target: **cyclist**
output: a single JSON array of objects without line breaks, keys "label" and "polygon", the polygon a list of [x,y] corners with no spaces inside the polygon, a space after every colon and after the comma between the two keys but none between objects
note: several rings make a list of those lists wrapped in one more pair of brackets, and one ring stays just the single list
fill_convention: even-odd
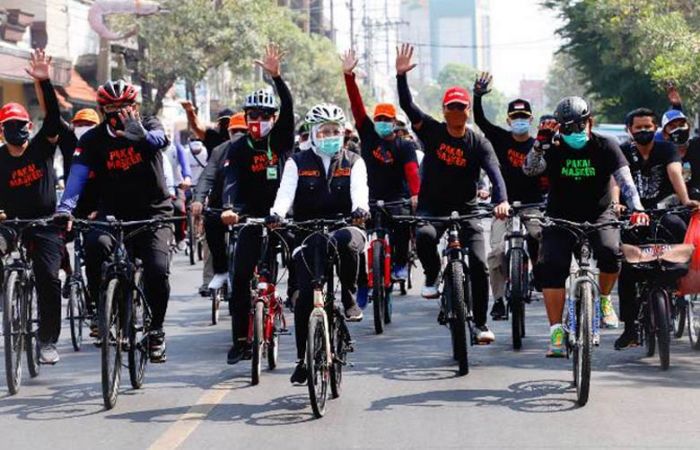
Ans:
[{"label": "cyclist", "polygon": [[[355,52],[351,50],[345,53],[343,60],[343,68],[346,86],[356,126],[360,137],[361,155],[367,167],[370,199],[392,202],[408,198],[414,211],[417,204],[420,181],[415,144],[409,140],[398,138],[394,130],[396,125],[396,109],[393,104],[380,103],[375,106],[372,120],[367,115],[360,92],[355,80],[354,69],[358,62]],[[409,274],[407,269],[410,234],[409,226],[393,224],[391,233],[392,241],[392,279],[405,280]],[[388,209],[393,214],[403,214],[405,209],[399,206]]]},{"label": "cyclist", "polygon": [[[32,53],[30,66],[26,71],[38,85],[45,102],[45,115],[42,127],[34,137],[29,138],[33,126],[28,113],[22,105],[15,103],[7,103],[0,110],[0,132],[5,143],[0,146],[0,212],[0,218],[38,219],[50,216],[55,208],[56,200],[56,176],[53,167],[54,155],[60,127],[60,115],[58,101],[49,76],[51,59],[40,48]],[[36,280],[39,314],[38,344],[41,364],[56,364],[60,359],[56,347],[61,327],[61,289],[59,273],[64,245],[63,235],[57,228],[49,226],[33,228],[25,231],[23,245],[28,249]],[[16,234],[3,228],[0,232],[0,258],[6,256],[15,246]]]},{"label": "cyclist", "polygon": [[[640,195],[644,208],[656,209],[661,201],[675,193],[681,204],[694,208],[699,206],[700,202],[690,200],[683,177],[681,159],[673,144],[665,141],[654,141],[654,134],[657,127],[656,115],[651,109],[639,108],[628,113],[626,120],[627,132],[633,140],[620,146],[629,164],[633,179]],[[615,349],[621,349],[637,345],[637,333],[634,320],[638,317],[638,304],[635,300],[635,284],[629,273],[627,266],[623,264],[618,281],[618,290],[620,302],[620,314],[624,324],[624,331],[615,343]],[[684,218],[675,214],[666,214],[658,223],[654,223],[650,231],[651,236],[657,235],[667,243],[683,243],[687,228]],[[634,244],[641,244],[642,236],[622,234],[625,241]],[[613,203],[618,204],[619,191],[613,194]]]},{"label": "cyclist", "polygon": [[[255,61],[273,79],[281,104],[278,116],[276,99],[269,90],[259,90],[252,93],[246,98],[244,109],[247,123],[247,135],[230,144],[225,164],[225,184],[223,194],[223,207],[225,211],[221,215],[222,224],[229,226],[238,223],[240,214],[256,217],[267,217],[280,184],[280,172],[282,163],[293,150],[294,142],[294,120],[292,96],[281,76],[280,69],[283,54],[275,44],[269,44],[264,59]],[[232,317],[232,328],[233,344],[227,355],[227,364],[234,364],[251,355],[247,341],[248,327],[248,312],[250,308],[250,284],[260,252],[261,228],[257,226],[247,226],[240,231],[235,247],[232,295],[229,306]]]},{"label": "cyclist", "polygon": [[[331,219],[340,215],[353,217],[354,225],[363,224],[369,215],[369,195],[366,166],[360,156],[343,148],[343,126],[345,116],[341,108],[332,104],[318,104],[306,114],[306,120],[311,126],[312,150],[296,153],[286,162],[279,191],[266,221],[270,227],[278,226],[292,207],[295,220],[302,221],[322,218]],[[313,289],[311,282],[314,275],[308,269],[313,263],[308,252],[316,246],[327,246],[329,242],[317,235],[317,239],[309,239],[300,251],[295,251],[295,261],[299,295],[294,311],[297,355],[298,361],[291,378],[292,383],[306,383],[307,369],[304,360],[309,317],[313,307]],[[361,321],[363,312],[357,305],[355,297],[361,258],[366,239],[363,231],[355,226],[348,226],[335,231],[329,236],[333,246],[337,248],[340,260],[339,275],[341,283],[341,300],[345,309],[345,315],[349,321]],[[296,236],[297,243],[301,244],[306,236]]]},{"label": "cyclist", "polygon": [[[539,131],[533,148],[528,154],[523,169],[528,176],[548,175],[550,187],[547,205],[547,214],[552,217],[578,222],[606,222],[616,219],[611,204],[612,200],[611,175],[616,181],[628,205],[634,212],[631,221],[636,224],[646,224],[649,218],[642,212],[643,206],[631,175],[629,166],[616,141],[591,131],[593,120],[590,108],[586,101],[579,97],[565,97],[558,104],[554,113],[558,124],[555,130],[544,125]],[[544,298],[550,325],[550,341],[547,357],[562,357],[566,355],[562,319],[565,303],[565,282],[569,274],[571,258],[575,243],[574,236],[565,230],[554,228],[544,228],[539,259],[539,263],[543,269],[540,274]],[[620,268],[620,231],[612,227],[598,230],[592,237],[592,245],[600,271],[601,306],[605,325],[616,325],[617,319],[609,296],[617,279]]]},{"label": "cyclist", "polygon": [[[405,74],[416,66],[412,61],[413,47],[404,43],[399,50],[396,63],[399,99],[401,107],[408,117],[418,137],[424,144],[425,156],[422,163],[421,186],[417,209],[419,215],[430,215],[445,216],[456,210],[461,214],[467,214],[476,203],[476,194],[481,168],[485,170],[493,186],[494,211],[496,218],[505,219],[510,208],[504,181],[499,169],[497,158],[490,143],[467,128],[471,99],[465,88],[452,87],[445,92],[442,103],[445,122],[439,122],[423,112],[413,103]],[[461,241],[469,251],[470,273],[477,339],[481,343],[490,343],[496,338],[486,324],[488,301],[488,279],[483,228],[479,220],[472,220],[461,227]],[[436,247],[446,227],[427,224],[420,227],[416,234],[417,254],[424,268],[426,278],[422,293],[424,298],[437,298],[440,267],[440,258]]]},{"label": "cyclist", "polygon": [[[135,87],[121,80],[107,82],[98,88],[97,100],[104,119],[102,123],[84,134],[79,141],[75,153],[67,185],[56,214],[56,221],[60,223],[68,221],[88,179],[89,173],[93,171],[98,200],[98,219],[113,216],[120,220],[142,220],[172,216],[172,207],[165,181],[162,149],[168,145],[162,125],[155,117],[141,120],[135,105],[137,94]],[[129,244],[132,256],[142,259],[144,267],[144,288],[152,314],[149,355],[152,362],[165,362],[166,347],[163,326],[170,292],[169,275],[169,242],[172,231],[168,226],[151,233],[142,233],[131,240]],[[101,230],[95,229],[88,233],[85,238],[86,272],[91,299],[99,299],[99,293],[102,263],[111,255],[113,240]]]},{"label": "cyclist", "polygon": [[230,120],[234,113],[231,109],[225,108],[220,111],[217,116],[217,123],[215,128],[205,128],[200,122],[195,109],[190,101],[183,101],[181,104],[186,113],[189,128],[194,133],[197,138],[203,142],[208,151],[210,156],[213,149],[229,140],[229,134],[228,129]]},{"label": "cyclist", "polygon": [[[534,139],[530,134],[530,127],[533,119],[531,105],[526,99],[515,99],[508,104],[507,115],[508,130],[495,125],[486,118],[483,107],[483,96],[489,93],[492,76],[485,71],[477,77],[474,86],[474,121],[491,143],[498,158],[505,182],[509,200],[529,204],[544,202],[544,198],[539,178],[527,177],[521,170],[528,152],[532,147]],[[490,244],[491,248],[488,258],[491,288],[495,300],[491,312],[491,317],[495,320],[506,319],[506,310],[504,300],[506,281],[508,270],[505,254],[505,236],[508,223],[504,220],[493,220],[491,224]],[[530,222],[527,227],[527,248],[532,261],[537,261],[541,229]],[[531,214],[536,211],[531,210],[524,213]]]},{"label": "cyclist", "polygon": [[310,133],[310,128],[308,123],[302,122],[298,129],[297,133],[298,139],[295,149],[294,153],[301,151],[307,150],[311,148]]}]

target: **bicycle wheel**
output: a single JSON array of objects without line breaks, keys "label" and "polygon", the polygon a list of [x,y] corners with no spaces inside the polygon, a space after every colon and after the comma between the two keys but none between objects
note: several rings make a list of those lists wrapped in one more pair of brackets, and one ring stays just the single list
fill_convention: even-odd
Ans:
[{"label": "bicycle wheel", "polygon": [[70,326],[71,340],[74,351],[80,351],[82,343],[82,334],[84,309],[83,306],[84,305],[83,292],[78,282],[71,282],[67,308],[68,317]]},{"label": "bicycle wheel", "polygon": [[383,243],[379,241],[372,242],[373,259],[372,264],[372,271],[373,283],[372,298],[374,317],[374,326],[376,334],[382,334],[384,330],[384,314],[385,310],[384,302],[385,298],[384,275],[384,252]]},{"label": "bicycle wheel", "polygon": [[579,298],[576,306],[577,324],[578,326],[576,344],[574,346],[574,378],[576,386],[577,396],[577,402],[579,406],[585,406],[589,398],[592,354],[593,341],[592,328],[594,318],[593,311],[593,288],[591,284],[587,282],[583,282],[579,287]]},{"label": "bicycle wheel", "polygon": [[390,324],[392,321],[393,299],[393,293],[391,290],[387,290],[385,295],[384,321],[385,324]]},{"label": "bicycle wheel", "polygon": [[307,381],[311,405],[315,417],[320,418],[325,414],[327,397],[328,397],[328,387],[330,379],[330,368],[328,363],[331,355],[329,355],[330,350],[327,346],[325,321],[323,315],[316,313],[312,313],[309,323],[309,329],[307,341],[306,362],[308,374]]},{"label": "bicycle wheel", "polygon": [[262,364],[264,344],[264,305],[263,301],[256,301],[253,320],[253,332],[252,355],[252,366],[251,375],[252,385],[256,385],[259,384]]},{"label": "bicycle wheel", "polygon": [[[146,324],[146,313],[144,300],[138,290],[133,293],[130,323],[128,324],[129,336],[128,361],[130,381],[133,389],[140,389],[143,385],[146,367],[148,360],[148,332]],[[143,291],[140,271],[135,278],[135,284]]]},{"label": "bicycle wheel", "polygon": [[271,332],[271,336],[268,337],[267,349],[267,353],[268,365],[269,370],[273,370],[277,367],[277,363],[279,348],[279,333],[282,328],[281,312],[274,314],[273,319],[273,328]]},{"label": "bicycle wheel", "polygon": [[644,310],[643,316],[644,320],[643,329],[645,341],[646,349],[646,356],[651,357],[655,355],[656,351],[656,332],[652,317],[653,312],[651,311],[653,308],[649,301],[643,306]]},{"label": "bicycle wheel", "polygon": [[683,334],[685,329],[687,310],[687,305],[686,301],[684,297],[679,295],[673,295],[672,300],[671,308],[673,327],[673,333],[675,338],[681,338]]},{"label": "bicycle wheel", "polygon": [[34,378],[38,376],[40,371],[39,358],[39,348],[37,344],[38,336],[39,319],[38,298],[35,286],[33,282],[30,283],[31,288],[25,291],[29,296],[26,300],[26,336],[24,342],[27,359],[27,364],[30,377]]},{"label": "bicycle wheel", "polygon": [[22,370],[21,365],[21,358],[24,338],[21,327],[21,286],[18,273],[14,271],[11,271],[6,281],[3,303],[3,326],[4,344],[5,370],[8,389],[11,396],[18,392],[20,387]]},{"label": "bicycle wheel", "polygon": [[687,297],[688,334],[691,346],[694,350],[700,350],[700,296],[696,295],[692,295]]},{"label": "bicycle wheel", "polygon": [[524,335],[524,300],[526,284],[524,277],[528,272],[522,268],[527,266],[523,253],[519,249],[511,251],[509,261],[509,306],[511,313],[512,343],[515,350],[521,349],[522,345],[522,338]]},{"label": "bicycle wheel", "polygon": [[668,370],[670,363],[670,338],[672,331],[670,325],[670,318],[668,304],[668,294],[663,290],[658,289],[653,292],[650,299],[652,307],[653,315],[652,323],[654,324],[660,362],[662,370]]},{"label": "bicycle wheel", "polygon": [[458,362],[460,375],[465,375],[469,373],[466,321],[465,295],[464,286],[464,273],[461,261],[455,261],[451,263],[445,286],[448,299],[447,305],[451,305],[452,312],[452,316],[449,321],[452,335],[453,355]]},{"label": "bicycle wheel", "polygon": [[213,288],[210,292],[211,302],[211,319],[212,325],[217,325],[219,318],[219,312],[221,300],[222,290],[223,289],[213,290]]},{"label": "bicycle wheel", "polygon": [[109,281],[102,300],[100,316],[101,322],[101,378],[103,401],[106,409],[112,409],[117,402],[122,360],[122,349],[123,327],[120,306],[124,297],[123,287],[118,279],[114,278]]},{"label": "bicycle wheel", "polygon": [[[187,246],[190,265],[195,265],[196,244],[195,239],[194,223],[192,214],[188,211],[186,216],[187,224]],[[175,225],[179,227],[179,223]]]},{"label": "bicycle wheel", "polygon": [[331,381],[331,398],[338,398],[342,392],[342,386],[343,368],[347,359],[347,351],[344,334],[342,330],[347,328],[340,312],[336,309],[334,324],[332,328],[331,341],[331,346],[333,350],[333,362],[330,375]]}]

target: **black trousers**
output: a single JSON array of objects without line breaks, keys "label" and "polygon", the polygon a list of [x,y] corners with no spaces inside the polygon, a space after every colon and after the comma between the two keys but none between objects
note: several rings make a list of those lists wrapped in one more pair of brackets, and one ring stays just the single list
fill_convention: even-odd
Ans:
[{"label": "black trousers", "polygon": [[[39,324],[38,337],[39,341],[57,343],[60,334],[61,324],[61,285],[59,277],[59,272],[65,244],[62,232],[52,227],[29,229],[23,234],[23,244],[28,251],[28,255],[32,263],[35,277],[38,300]],[[0,256],[4,256],[14,248],[15,234],[4,230],[0,230]]]},{"label": "black trousers", "polygon": [[[297,284],[299,288],[299,295],[295,307],[294,314],[297,355],[298,359],[304,358],[306,347],[309,317],[313,308],[313,280],[322,277],[326,269],[326,263],[328,259],[328,252],[336,247],[339,258],[338,276],[341,284],[341,301],[346,309],[356,304],[355,295],[357,291],[358,277],[363,272],[361,263],[366,239],[363,231],[355,227],[347,227],[331,232],[329,239],[319,234],[314,234],[304,241],[300,237],[296,237],[301,248],[295,249],[294,260]],[[321,261],[315,259],[316,254]]]},{"label": "black trousers", "polygon": [[226,250],[227,246],[226,237],[227,227],[222,223],[220,218],[209,215],[204,215],[204,222],[205,234],[212,260],[214,273],[219,274],[227,272],[228,266]]},{"label": "black trousers", "polygon": [[[658,222],[647,228],[645,233],[643,229],[637,230],[623,234],[623,242],[635,245],[642,244],[655,236],[667,243],[671,244],[683,242],[687,229],[687,225],[683,216],[670,214],[665,216]],[[635,280],[631,273],[629,265],[623,263],[618,282],[618,291],[620,307],[620,318],[625,324],[625,329],[631,330],[639,313],[639,304],[636,300],[636,293]]]},{"label": "black trousers", "polygon": [[[130,257],[142,259],[143,268],[144,293],[147,299],[152,315],[152,329],[158,329],[162,328],[167,308],[170,292],[169,276],[170,272],[170,254],[168,242],[173,233],[170,227],[159,228],[156,232],[143,232],[126,243]],[[102,280],[102,264],[109,259],[115,242],[108,234],[99,230],[93,230],[85,236],[86,272],[91,299],[99,299],[100,287]]]},{"label": "black trousers", "polygon": [[[475,324],[481,326],[486,324],[489,289],[488,272],[486,260],[485,242],[481,220],[477,219],[463,223],[460,232],[460,241],[468,250],[468,256],[471,286],[471,293],[473,301]],[[416,244],[418,256],[423,266],[427,285],[434,285],[437,281],[441,267],[441,258],[438,252],[438,244],[446,229],[446,225],[425,224],[419,227],[416,232]]]}]

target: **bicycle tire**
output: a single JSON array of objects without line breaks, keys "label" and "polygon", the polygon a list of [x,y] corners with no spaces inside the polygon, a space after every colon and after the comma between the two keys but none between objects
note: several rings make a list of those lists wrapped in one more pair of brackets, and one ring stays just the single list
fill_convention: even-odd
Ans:
[{"label": "bicycle tire", "polygon": [[682,296],[674,296],[671,307],[673,323],[673,333],[675,338],[678,339],[682,337],[685,330],[687,311],[688,306],[684,297]]},{"label": "bicycle tire", "polygon": [[100,332],[101,338],[101,381],[104,407],[109,410],[115,406],[118,398],[118,391],[120,380],[122,360],[121,347],[123,330],[121,316],[120,300],[123,296],[121,282],[116,278],[111,278],[108,283],[101,306],[100,320],[101,326]]},{"label": "bicycle tire", "polygon": [[[189,211],[186,216],[187,226],[188,254],[189,258],[190,265],[194,265],[196,261],[195,260],[195,255],[196,249],[194,227],[193,219],[192,215]],[[180,226],[177,223],[176,226]]]},{"label": "bicycle tire", "polygon": [[38,298],[34,282],[30,282],[30,290],[25,290],[29,295],[26,306],[26,312],[27,316],[25,320],[26,330],[25,338],[24,342],[27,359],[27,366],[31,379],[36,377],[40,374],[39,352],[39,348],[37,344],[38,338],[39,319]]},{"label": "bicycle tire", "polygon": [[691,348],[695,350],[700,350],[700,297],[696,294],[688,297],[687,306],[688,334]]},{"label": "bicycle tire", "polygon": [[211,304],[211,325],[217,325],[219,320],[219,312],[221,300],[221,289],[215,290],[210,290]]},{"label": "bicycle tire", "polygon": [[309,322],[309,330],[307,340],[306,362],[308,375],[307,382],[311,406],[315,417],[320,419],[325,414],[328,395],[329,375],[330,368],[328,367],[329,351],[326,344],[324,319],[322,315],[312,313]]},{"label": "bicycle tire", "polygon": [[384,323],[389,325],[392,321],[393,303],[393,293],[391,290],[387,290],[385,295],[384,310]]},{"label": "bicycle tire", "polygon": [[274,370],[277,366],[278,357],[279,349],[279,333],[282,328],[282,321],[280,317],[281,313],[276,313],[273,317],[273,325],[272,334],[269,339],[267,346],[267,350],[268,370]]},{"label": "bicycle tire", "polygon": [[510,252],[509,263],[509,307],[511,311],[512,345],[515,350],[521,349],[522,345],[522,339],[524,332],[522,328],[524,309],[524,289],[526,285],[522,276],[524,260],[522,252],[518,249]]},{"label": "bicycle tire", "polygon": [[84,309],[80,306],[85,302],[81,302],[82,292],[78,283],[73,281],[70,286],[70,291],[67,308],[69,320],[71,337],[71,341],[74,351],[80,351],[82,344],[82,336],[83,320]]},{"label": "bicycle tire", "polygon": [[656,289],[652,294],[650,300],[652,304],[653,318],[652,322],[655,326],[655,331],[661,368],[663,370],[668,370],[670,363],[670,339],[672,332],[670,325],[668,305],[668,294],[660,289]]},{"label": "bicycle tire", "polygon": [[331,339],[331,345],[333,349],[333,363],[330,375],[331,381],[331,397],[335,399],[341,396],[342,390],[343,368],[347,360],[347,350],[345,342],[345,337],[342,332],[340,324],[345,320],[337,309],[335,313],[336,317],[332,328]]},{"label": "bicycle tire", "polygon": [[464,271],[461,261],[453,261],[450,266],[446,287],[448,286],[450,298],[448,304],[450,304],[452,309],[452,316],[450,319],[450,328],[453,338],[453,355],[457,361],[459,366],[459,375],[465,375],[469,373],[467,336],[467,330],[464,282]]},{"label": "bicycle tire", "polygon": [[21,361],[24,337],[21,328],[21,312],[20,303],[21,287],[17,271],[11,271],[7,279],[5,285],[5,294],[3,300],[3,325],[4,345],[5,367],[6,378],[9,394],[14,396],[19,390],[21,383],[22,368]]},{"label": "bicycle tire", "polygon": [[[145,372],[149,357],[148,352],[148,331],[146,328],[146,311],[143,300],[137,290],[133,295],[130,323],[128,324],[129,336],[128,365],[131,386],[135,389],[139,389],[143,386],[143,382],[145,377]],[[143,291],[142,280],[139,272],[135,278],[136,285]]]},{"label": "bicycle tire", "polygon": [[577,404],[584,407],[589,400],[593,341],[592,327],[594,318],[593,309],[593,286],[588,282],[583,282],[580,286],[580,296],[576,308],[578,330],[577,331],[577,341],[574,347],[574,377],[576,386],[577,398]]},{"label": "bicycle tire", "polygon": [[373,259],[372,264],[372,270],[373,284],[372,295],[374,327],[376,334],[382,334],[384,330],[384,298],[385,294],[384,279],[384,252],[383,243],[379,241],[372,242]]},{"label": "bicycle tire", "polygon": [[253,386],[259,384],[262,364],[264,344],[264,305],[263,301],[257,301],[255,304],[253,322],[252,362],[251,373],[251,380]]},{"label": "bicycle tire", "polygon": [[643,318],[644,316],[644,322],[643,327],[646,350],[646,357],[653,357],[656,352],[656,332],[651,315],[652,314],[651,310],[652,306],[649,301],[643,306],[644,310]]}]

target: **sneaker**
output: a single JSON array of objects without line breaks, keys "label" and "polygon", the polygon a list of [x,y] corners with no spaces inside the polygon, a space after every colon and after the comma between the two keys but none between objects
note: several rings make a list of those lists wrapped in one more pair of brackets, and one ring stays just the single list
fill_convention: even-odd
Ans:
[{"label": "sneaker", "polygon": [[162,329],[158,330],[154,330],[149,333],[149,355],[151,363],[164,363],[166,360],[166,351],[165,334]]},{"label": "sneaker", "polygon": [[345,315],[346,319],[350,322],[357,322],[361,321],[363,317],[363,313],[361,309],[355,304],[345,310]]},{"label": "sneaker", "polygon": [[293,373],[290,378],[292,384],[307,384],[308,372],[304,360],[299,360],[295,368]]},{"label": "sneaker", "polygon": [[615,350],[621,350],[626,348],[637,347],[639,344],[637,339],[637,335],[636,330],[631,330],[625,329],[620,337],[615,341],[614,346]]},{"label": "sneaker", "polygon": [[234,365],[244,359],[250,359],[245,357],[250,354],[252,358],[252,351],[248,348],[247,341],[237,341],[230,349],[227,355],[227,364]]},{"label": "sneaker", "polygon": [[210,296],[210,291],[208,285],[209,284],[204,284],[199,288],[198,292],[200,296],[206,298]]},{"label": "sneaker", "polygon": [[602,325],[606,328],[613,328],[615,329],[619,327],[619,321],[615,311],[611,300],[609,296],[601,296],[600,301],[601,312],[602,320]]},{"label": "sneaker", "polygon": [[58,352],[54,343],[36,343],[39,347],[39,364],[48,364],[53,365],[57,363],[60,359]]},{"label": "sneaker", "polygon": [[359,286],[357,292],[356,297],[356,301],[358,305],[361,309],[365,309],[368,303],[369,294],[369,290],[368,287],[364,286]]},{"label": "sneaker", "polygon": [[440,295],[437,286],[424,285],[422,289],[421,290],[421,295],[423,298],[430,299],[434,299],[439,298]]},{"label": "sneaker", "polygon": [[495,341],[495,336],[493,332],[485,325],[476,327],[477,331],[476,341],[480,344],[489,344]]},{"label": "sneaker", "polygon": [[600,339],[601,341],[600,332],[598,331],[594,331],[592,337],[592,341],[593,345],[597,347],[600,346]]},{"label": "sneaker", "polygon": [[90,332],[90,337],[93,338],[99,339],[100,337],[99,323],[97,319],[93,318],[90,322],[89,326]]},{"label": "sneaker", "polygon": [[406,265],[402,266],[394,267],[392,271],[392,279],[396,281],[403,281],[407,279],[408,277],[408,267]]},{"label": "sneaker", "polygon": [[546,355],[548,357],[566,357],[566,352],[564,344],[565,334],[561,324],[557,324],[550,327],[550,342],[548,351]]},{"label": "sneaker", "polygon": [[217,290],[222,288],[228,280],[228,274],[226,273],[218,273],[213,276],[213,277],[208,286],[209,291],[210,290]]},{"label": "sneaker", "polygon": [[499,298],[494,301],[490,314],[493,320],[507,320],[506,307],[503,298]]}]

